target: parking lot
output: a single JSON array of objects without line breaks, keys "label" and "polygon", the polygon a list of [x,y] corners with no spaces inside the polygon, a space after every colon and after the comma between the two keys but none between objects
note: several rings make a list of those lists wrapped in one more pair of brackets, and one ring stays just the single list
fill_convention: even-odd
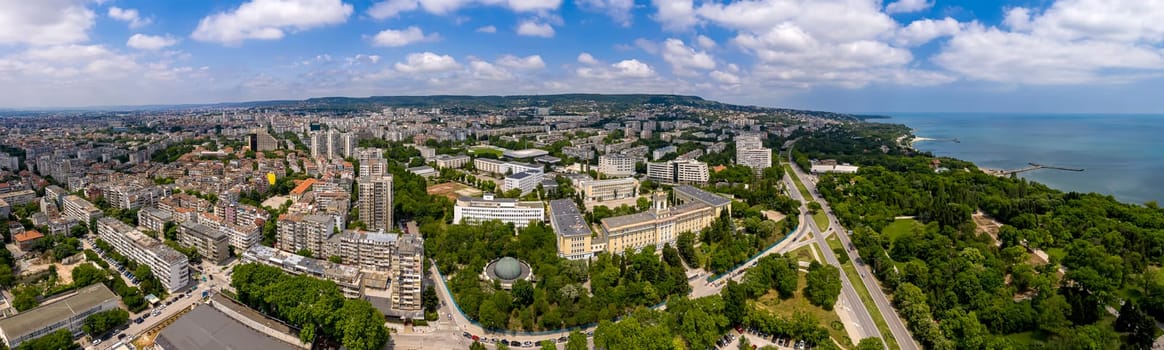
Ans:
[{"label": "parking lot", "polygon": [[738,348],[741,337],[746,337],[755,349],[771,345],[780,349],[799,350],[806,350],[814,348],[800,340],[793,339],[786,336],[782,336],[767,334],[754,329],[745,329],[740,328],[731,331],[716,342],[718,349],[729,349],[734,350]]}]

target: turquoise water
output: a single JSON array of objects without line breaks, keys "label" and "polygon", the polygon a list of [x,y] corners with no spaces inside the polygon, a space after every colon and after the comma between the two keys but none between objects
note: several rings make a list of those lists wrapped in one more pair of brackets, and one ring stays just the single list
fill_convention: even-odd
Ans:
[{"label": "turquoise water", "polygon": [[1113,195],[1121,201],[1135,203],[1154,201],[1164,203],[1164,115],[1049,115],[1027,114],[953,114],[947,113],[909,114],[899,113],[884,122],[903,124],[913,128],[915,136],[936,139],[914,143],[915,148],[939,155],[971,161],[984,168],[1015,169],[1026,167],[1028,162],[1071,168],[1085,168],[1084,172],[1075,172],[1044,169],[1021,173],[1022,177],[1065,191],[1094,192]]}]

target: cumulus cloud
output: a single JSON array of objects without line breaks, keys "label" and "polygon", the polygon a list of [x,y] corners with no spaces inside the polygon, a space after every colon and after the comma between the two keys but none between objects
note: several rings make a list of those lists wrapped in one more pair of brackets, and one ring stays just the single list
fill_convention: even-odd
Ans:
[{"label": "cumulus cloud", "polygon": [[695,13],[693,0],[651,0],[652,5],[656,8],[656,12],[652,16],[653,19],[663,25],[664,29],[675,31],[687,29],[698,22]]},{"label": "cumulus cloud", "polygon": [[949,17],[947,17],[939,21],[929,19],[925,19],[913,21],[909,25],[898,30],[896,34],[896,44],[909,47],[924,44],[940,37],[945,37],[954,35],[958,33],[962,30],[963,24]]},{"label": "cumulus cloud", "polygon": [[532,70],[545,68],[545,64],[540,55],[532,55],[524,57],[519,57],[512,55],[505,55],[498,59],[497,64],[503,67],[520,70]]},{"label": "cumulus cloud", "polygon": [[714,70],[709,75],[712,79],[721,84],[728,85],[736,85],[740,84],[740,78],[736,74],[718,70]]},{"label": "cumulus cloud", "polygon": [[168,35],[164,36],[153,36],[138,33],[131,36],[128,40],[126,44],[129,47],[141,50],[156,51],[176,44],[177,40]]},{"label": "cumulus cloud", "polygon": [[579,63],[587,65],[597,65],[599,62],[589,53],[584,52],[579,54],[576,60]]},{"label": "cumulus cloud", "polygon": [[130,28],[138,28],[152,22],[148,19],[144,19],[140,17],[138,10],[134,9],[124,9],[114,6],[109,8],[107,15],[111,18],[128,23]]},{"label": "cumulus cloud", "polygon": [[495,26],[491,25],[486,25],[488,26],[483,26],[476,29],[476,32],[485,33],[496,33],[497,30]]},{"label": "cumulus cloud", "polygon": [[672,66],[673,72],[678,75],[694,75],[692,69],[707,70],[714,69],[716,66],[715,60],[708,54],[702,51],[698,51],[686,45],[682,40],[671,38],[664,41],[662,52],[663,59]]},{"label": "cumulus cloud", "polygon": [[631,59],[618,62],[605,67],[580,67],[575,70],[575,74],[580,78],[610,80],[629,78],[636,79],[655,77],[655,71],[647,64],[635,59]]},{"label": "cumulus cloud", "polygon": [[449,14],[465,7],[475,5],[500,6],[515,12],[540,12],[554,10],[560,7],[562,0],[385,0],[375,3],[368,11],[368,16],[377,19],[383,19],[395,17],[401,13],[421,9],[430,14],[443,15]]},{"label": "cumulus cloud", "polygon": [[702,35],[698,35],[696,38],[696,42],[698,43],[700,47],[704,48],[705,50],[709,50],[713,49],[717,47],[717,43],[712,39],[706,36]]},{"label": "cumulus cloud", "polygon": [[419,42],[432,41],[439,39],[438,33],[432,33],[427,35],[419,28],[415,26],[411,26],[402,30],[387,29],[380,32],[372,38],[373,45],[385,47],[400,47]]},{"label": "cumulus cloud", "polygon": [[581,8],[592,11],[600,12],[604,13],[621,26],[627,27],[632,24],[633,16],[632,12],[634,5],[634,0],[580,0],[575,3]]},{"label": "cumulus cloud", "polygon": [[444,72],[454,70],[461,68],[461,64],[456,61],[453,57],[446,55],[440,55],[430,52],[417,53],[409,54],[404,62],[399,62],[395,63],[394,67],[397,71],[405,73],[429,73]]},{"label": "cumulus cloud", "polygon": [[886,5],[886,12],[891,14],[904,13],[910,13],[922,11],[931,8],[934,4],[933,2],[925,0],[899,0]]},{"label": "cumulus cloud", "polygon": [[88,30],[94,26],[95,13],[88,9],[84,0],[43,0],[33,1],[11,0],[0,0],[0,44],[56,45],[82,42],[88,39]]},{"label": "cumulus cloud", "polygon": [[279,40],[288,32],[302,31],[319,27],[344,23],[353,11],[352,5],[344,3],[340,0],[251,0],[230,11],[217,13],[203,18],[191,36],[195,40],[228,44],[236,44],[248,39],[265,40]]},{"label": "cumulus cloud", "polygon": [[510,80],[514,78],[513,74],[506,70],[488,62],[480,60],[471,60],[469,66],[471,75],[477,79],[497,81]]},{"label": "cumulus cloud", "polygon": [[1024,8],[1007,9],[1003,24],[1010,29],[975,24],[953,36],[933,61],[940,66],[974,80],[1035,85],[1056,85],[1094,83],[1122,83],[1161,75],[1164,71],[1164,55],[1159,48],[1164,39],[1164,28],[1157,24],[1164,23],[1164,3],[1132,0],[1059,0],[1039,14]]},{"label": "cumulus cloud", "polygon": [[374,19],[386,19],[398,16],[400,13],[414,10],[418,8],[419,4],[416,0],[388,0],[376,3],[367,10],[367,14]]},{"label": "cumulus cloud", "polygon": [[517,26],[516,32],[518,35],[527,36],[531,36],[549,38],[553,37],[555,34],[554,28],[548,24],[539,22],[532,20],[524,20]]}]

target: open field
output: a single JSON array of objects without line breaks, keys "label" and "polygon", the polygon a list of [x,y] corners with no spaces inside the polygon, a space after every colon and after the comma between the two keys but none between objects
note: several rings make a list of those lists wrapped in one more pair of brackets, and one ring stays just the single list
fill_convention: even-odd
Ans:
[{"label": "open field", "polygon": [[820,231],[827,231],[830,225],[830,221],[828,219],[827,214],[822,211],[818,211],[812,215],[813,219]]},{"label": "open field", "polygon": [[435,195],[444,196],[452,200],[456,200],[458,196],[477,196],[481,195],[482,191],[467,185],[455,182],[448,182],[446,183],[436,184],[427,187],[426,192],[431,195]]},{"label": "open field", "polygon": [[882,232],[883,236],[887,238],[892,242],[896,240],[899,237],[907,233],[912,231],[914,227],[921,226],[919,222],[914,219],[902,219],[900,220],[896,220],[884,228]]},{"label": "open field", "polygon": [[799,313],[809,314],[822,326],[828,329],[829,335],[839,343],[848,348],[853,348],[854,344],[845,330],[839,316],[835,311],[829,311],[811,304],[803,294],[803,289],[806,284],[805,273],[799,273],[798,285],[800,288],[791,299],[784,300],[780,299],[776,291],[772,290],[757,299],[756,304],[757,308],[767,311],[784,318],[790,319]]}]

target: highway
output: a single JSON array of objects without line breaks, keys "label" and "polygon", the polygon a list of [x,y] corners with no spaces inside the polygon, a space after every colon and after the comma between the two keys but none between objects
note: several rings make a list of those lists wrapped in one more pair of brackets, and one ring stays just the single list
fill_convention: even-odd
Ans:
[{"label": "highway", "polygon": [[[795,174],[809,191],[812,200],[818,202],[826,213],[832,229],[844,247],[843,251],[848,255],[856,268],[863,283],[890,329],[891,334],[903,350],[915,350],[920,348],[906,327],[903,321],[882,290],[878,281],[874,278],[871,270],[852,249],[852,245],[847,230],[843,228],[826,201],[821,198],[817,190],[815,181],[811,181],[809,176],[802,171],[791,159],[791,151],[789,151],[788,161]],[[824,235],[820,233],[815,220],[808,221],[828,262],[840,268],[840,265],[831,249],[829,249]],[[801,211],[807,211],[804,199],[789,176],[790,174],[786,174],[785,181],[793,198],[802,201]],[[853,305],[863,305],[848,278],[842,278],[843,288],[843,294],[852,294]],[[862,328],[866,319],[872,324],[872,319],[866,309],[860,307]]]}]

